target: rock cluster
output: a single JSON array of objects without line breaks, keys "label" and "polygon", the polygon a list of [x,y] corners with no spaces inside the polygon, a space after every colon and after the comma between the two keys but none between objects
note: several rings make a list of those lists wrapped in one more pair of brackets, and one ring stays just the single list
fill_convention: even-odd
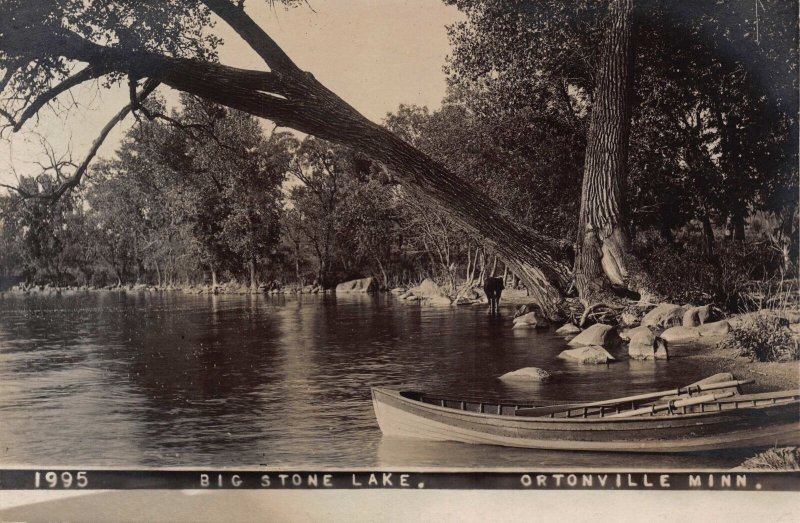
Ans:
[{"label": "rock cluster", "polygon": [[443,289],[431,279],[425,279],[416,287],[410,289],[397,297],[409,301],[422,301],[425,305],[436,306],[442,306],[449,307],[453,302]]}]

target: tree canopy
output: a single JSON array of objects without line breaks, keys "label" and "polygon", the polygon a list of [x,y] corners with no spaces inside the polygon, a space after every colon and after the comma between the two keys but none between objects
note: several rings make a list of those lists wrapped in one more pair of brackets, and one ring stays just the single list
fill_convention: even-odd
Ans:
[{"label": "tree canopy", "polygon": [[[19,131],[44,108],[65,100],[62,95],[85,82],[98,81],[102,87],[127,83],[131,99],[101,132],[81,163],[61,162],[50,183],[17,188],[20,195],[54,199],[77,186],[110,129],[130,113],[167,123],[199,140],[211,154],[169,159],[196,177],[195,193],[208,192],[210,216],[199,237],[207,238],[204,263],[248,254],[256,262],[246,230],[256,228],[272,239],[273,213],[249,214],[237,205],[267,207],[273,196],[251,195],[264,168],[241,156],[227,163],[214,142],[215,133],[238,133],[253,124],[215,128],[215,103],[315,136],[321,142],[307,141],[305,149],[327,142],[352,149],[355,153],[336,152],[337,158],[364,156],[386,168],[350,166],[347,178],[357,185],[370,184],[388,202],[407,197],[498,256],[520,277],[546,313],[556,317],[573,278],[568,246],[574,242],[590,120],[596,107],[601,49],[614,18],[606,3],[597,0],[551,1],[446,0],[466,13],[468,20],[449,29],[453,53],[447,68],[450,92],[441,111],[402,107],[382,126],[369,121],[301,68],[248,15],[241,0],[174,0],[167,2],[52,0],[0,0],[0,54],[3,132]],[[664,235],[696,218],[705,225],[729,223],[734,237],[740,237],[746,212],[763,208],[793,218],[797,183],[797,37],[796,2],[767,2],[759,17],[753,17],[752,2],[704,0],[680,4],[663,0],[642,0],[633,7],[631,28],[630,151],[624,181],[625,226],[632,230],[660,227]],[[216,53],[221,42],[211,29],[217,19],[228,25],[265,62],[247,70],[220,64]],[[161,83],[204,101],[178,119],[147,98]],[[214,257],[214,241],[224,231],[227,238],[240,237],[224,256]],[[316,181],[297,190],[297,202],[311,196]],[[311,162],[305,162],[307,181],[316,180]],[[218,170],[227,173],[224,182],[204,173]],[[304,210],[301,205],[290,211],[302,224]],[[384,190],[394,182],[402,185],[402,193]],[[383,172],[384,179],[359,172]],[[241,202],[230,194],[248,194]],[[226,229],[225,216],[236,216]],[[331,265],[325,254],[317,262]]]}]

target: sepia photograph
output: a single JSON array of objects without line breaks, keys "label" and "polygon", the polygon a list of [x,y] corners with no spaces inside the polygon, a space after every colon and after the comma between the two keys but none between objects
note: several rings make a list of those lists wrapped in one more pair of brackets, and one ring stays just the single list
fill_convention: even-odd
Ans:
[{"label": "sepia photograph", "polygon": [[[538,503],[547,519],[613,519],[608,497],[646,492],[659,522],[699,516],[762,514],[789,519],[800,482],[800,159],[797,0],[0,0],[0,521],[363,521],[527,519]],[[579,515],[576,495],[595,509]]]}]

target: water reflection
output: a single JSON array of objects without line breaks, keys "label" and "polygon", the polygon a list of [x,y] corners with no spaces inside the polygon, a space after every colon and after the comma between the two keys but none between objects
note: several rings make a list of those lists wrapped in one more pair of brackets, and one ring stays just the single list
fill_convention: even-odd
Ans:
[{"label": "water reflection", "polygon": [[[279,465],[298,467],[435,466],[603,466],[646,466],[656,462],[665,466],[702,466],[735,465],[733,458],[716,455],[671,458],[548,452],[436,443],[383,440],[372,413],[369,386],[405,383],[412,388],[478,397],[546,401],[605,398],[689,383],[705,374],[690,360],[643,362],[620,361],[610,365],[584,366],[555,359],[566,344],[551,331],[511,330],[511,307],[492,317],[481,307],[435,309],[400,303],[389,296],[303,296],[299,298],[221,295],[99,293],[57,297],[6,298],[0,302],[0,440],[3,464],[63,464],[187,466]],[[541,367],[553,374],[547,383],[505,383],[496,377],[527,365]]]}]

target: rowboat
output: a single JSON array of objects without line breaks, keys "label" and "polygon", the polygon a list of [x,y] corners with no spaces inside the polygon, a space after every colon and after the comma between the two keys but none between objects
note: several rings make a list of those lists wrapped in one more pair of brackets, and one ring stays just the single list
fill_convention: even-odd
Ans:
[{"label": "rowboat", "polygon": [[594,402],[548,405],[520,404],[438,396],[415,391],[378,387],[372,388],[373,405],[379,426],[385,436],[539,449],[588,451],[673,453],[800,444],[800,390],[740,395],[738,387],[753,381],[729,381],[719,383],[686,387]]}]

